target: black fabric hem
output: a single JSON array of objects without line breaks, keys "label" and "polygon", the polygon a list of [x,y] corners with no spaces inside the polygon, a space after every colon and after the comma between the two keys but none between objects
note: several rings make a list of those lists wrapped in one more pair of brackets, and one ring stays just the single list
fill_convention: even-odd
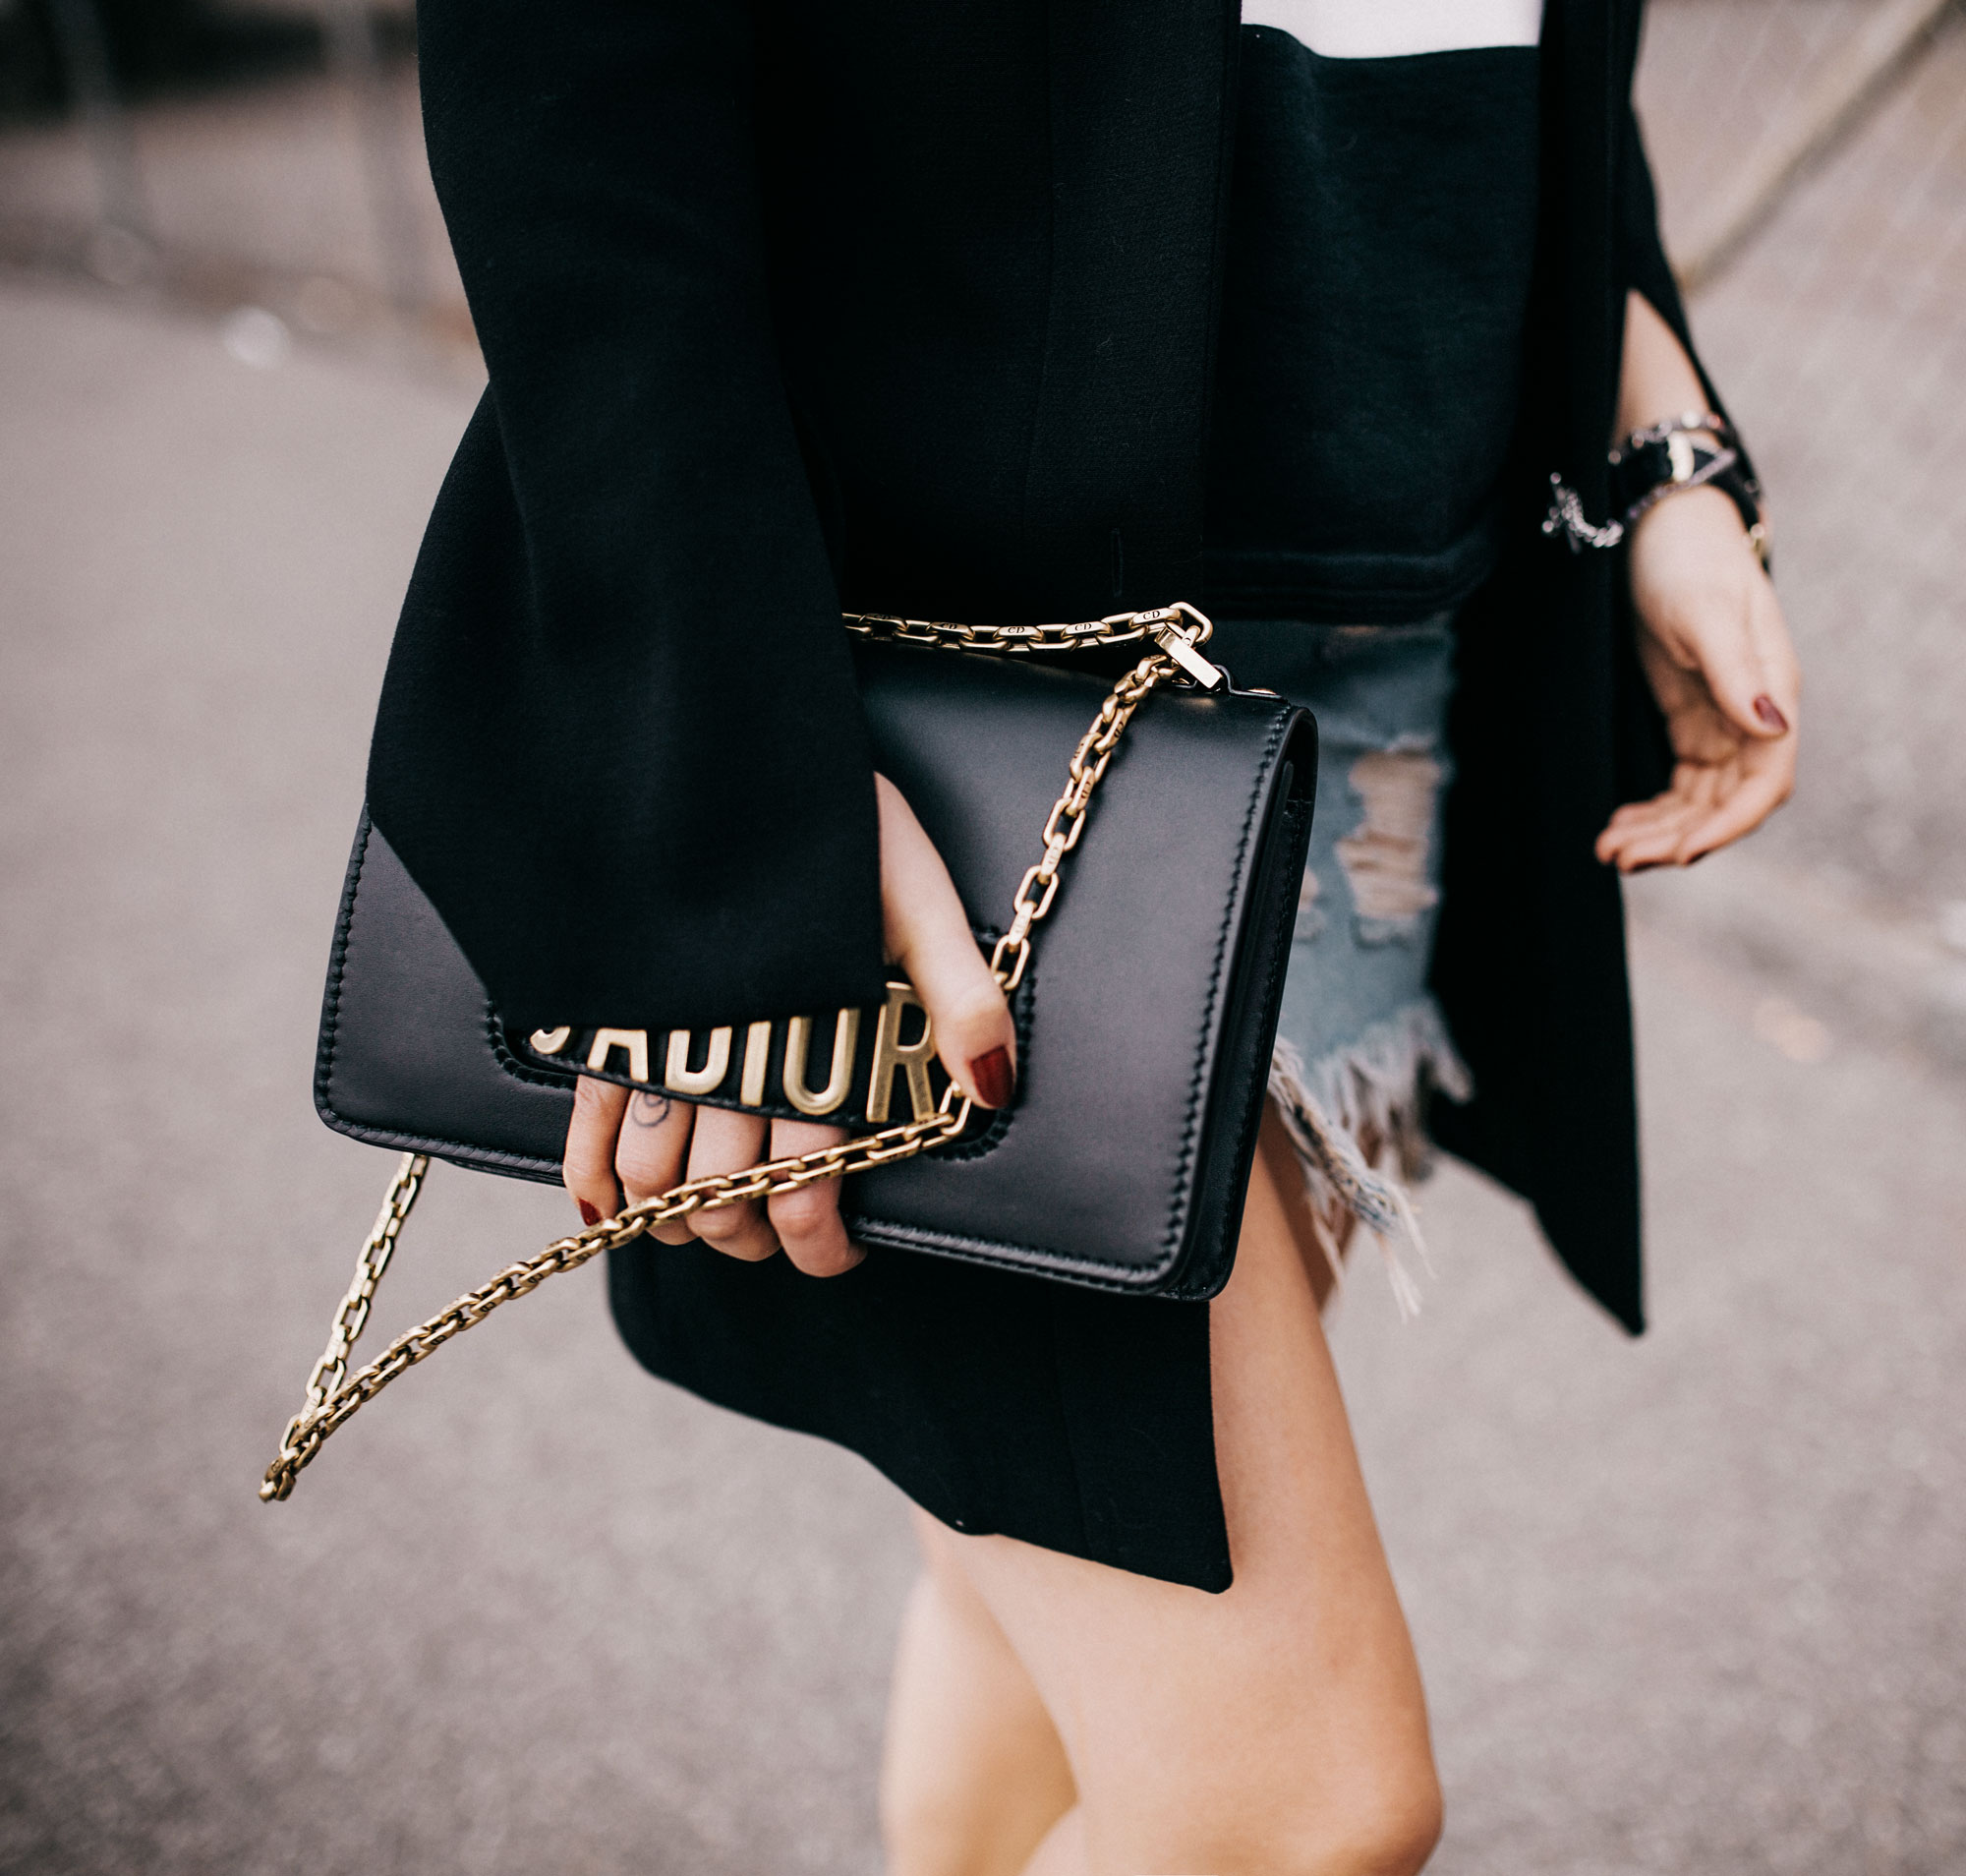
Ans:
[{"label": "black fabric hem", "polygon": [[1289,617],[1321,624],[1407,624],[1453,610],[1476,592],[1493,573],[1500,557],[1499,530],[1491,517],[1451,547],[1434,554],[1307,552],[1291,550],[1211,548],[1204,551],[1203,607],[1219,617],[1255,618]]},{"label": "black fabric hem", "polygon": [[1233,1574],[1214,1453],[1207,1304],[1111,1295],[906,1252],[877,1249],[842,1277],[805,1278],[782,1257],[752,1264],[692,1244],[627,1247],[608,1256],[609,1306],[628,1349],[648,1371],[719,1406],[845,1446],[868,1461],[920,1508],[964,1535],[999,1534],[1104,1565],[1215,1594],[1229,1588]]}]

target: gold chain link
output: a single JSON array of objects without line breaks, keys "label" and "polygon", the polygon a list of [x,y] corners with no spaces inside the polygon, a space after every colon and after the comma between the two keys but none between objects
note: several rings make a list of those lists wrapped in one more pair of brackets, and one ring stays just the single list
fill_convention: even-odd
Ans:
[{"label": "gold chain link", "polygon": [[[935,1115],[794,1156],[686,1182],[550,1244],[531,1259],[514,1263],[391,1343],[378,1357],[349,1378],[346,1365],[429,1168],[427,1154],[404,1154],[333,1320],[325,1350],[309,1377],[303,1408],[289,1424],[259,1491],[262,1501],[283,1501],[327,1437],[394,1379],[504,1304],[663,1223],[742,1202],[763,1200],[913,1156],[962,1133],[974,1105],[952,1081]],[[1044,854],[1024,875],[1012,902],[1012,924],[994,949],[990,969],[1007,995],[1017,989],[1029,963],[1031,930],[1049,911],[1058,890],[1060,861],[1079,841],[1091,798],[1133,714],[1157,685],[1184,673],[1211,685],[1222,678],[1195,650],[1213,630],[1207,618],[1185,604],[1077,624],[1025,627],[966,626],[867,615],[846,615],[846,629],[865,636],[963,650],[1023,653],[1068,651],[1154,638],[1160,645],[1117,682],[1072,754],[1067,782],[1044,823]]]},{"label": "gold chain link", "polygon": [[981,625],[872,614],[843,614],[844,627],[855,635],[952,650],[1015,655],[1070,653],[1079,650],[1135,643],[1169,629],[1183,630],[1193,646],[1205,642],[1213,629],[1209,620],[1191,606],[1179,602],[1171,607],[1118,614],[1087,621],[1017,626]]}]

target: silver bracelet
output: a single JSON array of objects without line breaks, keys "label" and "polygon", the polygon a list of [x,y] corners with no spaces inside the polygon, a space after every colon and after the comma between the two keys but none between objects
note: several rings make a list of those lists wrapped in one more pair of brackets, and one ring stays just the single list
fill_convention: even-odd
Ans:
[{"label": "silver bracelet", "polygon": [[1666,440],[1671,436],[1702,431],[1712,432],[1723,445],[1731,445],[1733,439],[1732,427],[1718,413],[1690,411],[1633,432],[1609,452],[1608,460],[1613,467],[1617,466],[1628,452]]}]

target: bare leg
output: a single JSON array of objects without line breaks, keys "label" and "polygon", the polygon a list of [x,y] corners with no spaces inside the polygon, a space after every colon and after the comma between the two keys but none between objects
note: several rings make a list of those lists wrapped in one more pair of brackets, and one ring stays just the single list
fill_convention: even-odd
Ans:
[{"label": "bare leg", "polygon": [[1061,1740],[1025,1670],[966,1575],[932,1545],[933,1520],[917,1510],[926,1566],[904,1614],[893,1684],[882,1782],[882,1813],[891,1876],[1017,1876],[1051,1826],[1075,1803],[1076,1793]]},{"label": "bare leg", "polygon": [[[1237,1582],[1218,1598],[997,1538],[961,1537],[924,1519],[924,1544],[938,1581],[958,1570],[969,1581],[1027,1673],[1063,1744],[1080,1802],[1057,1822],[1028,1866],[1030,1876],[1185,1876],[1406,1875],[1421,1865],[1438,1835],[1440,1804],[1417,1671],[1368,1505],[1316,1309],[1312,1261],[1299,1252],[1295,1179],[1282,1191],[1269,1154],[1259,1154],[1233,1281],[1211,1310],[1217,1448]],[[989,1861],[912,1862],[897,1842],[894,1875],[995,1869]],[[1024,1705],[1026,1751],[1040,1736]]]},{"label": "bare leg", "polygon": [[[1259,1138],[1258,1157],[1278,1198],[1285,1226],[1303,1264],[1317,1309],[1322,1313],[1338,1281],[1334,1260],[1346,1258],[1358,1221],[1342,1206],[1314,1218],[1297,1153],[1284,1123],[1273,1104],[1266,1101]],[[1369,1136],[1359,1141],[1367,1163],[1377,1163],[1379,1143]]]}]

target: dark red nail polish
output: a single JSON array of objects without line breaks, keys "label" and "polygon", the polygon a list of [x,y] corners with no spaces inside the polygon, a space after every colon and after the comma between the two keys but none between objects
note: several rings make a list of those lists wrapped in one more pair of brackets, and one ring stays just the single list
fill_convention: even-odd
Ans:
[{"label": "dark red nail polish", "polygon": [[1786,718],[1770,697],[1764,694],[1756,697],[1753,707],[1758,718],[1763,724],[1778,733],[1786,733],[1789,727]]},{"label": "dark red nail polish", "polygon": [[602,1215],[597,1207],[585,1200],[579,1200],[578,1208],[584,1225],[591,1227],[599,1223]]},{"label": "dark red nail polish", "polygon": [[1014,1080],[1007,1047],[1000,1046],[969,1062],[971,1082],[982,1104],[993,1109],[1001,1109],[1009,1104],[1013,1093]]}]

